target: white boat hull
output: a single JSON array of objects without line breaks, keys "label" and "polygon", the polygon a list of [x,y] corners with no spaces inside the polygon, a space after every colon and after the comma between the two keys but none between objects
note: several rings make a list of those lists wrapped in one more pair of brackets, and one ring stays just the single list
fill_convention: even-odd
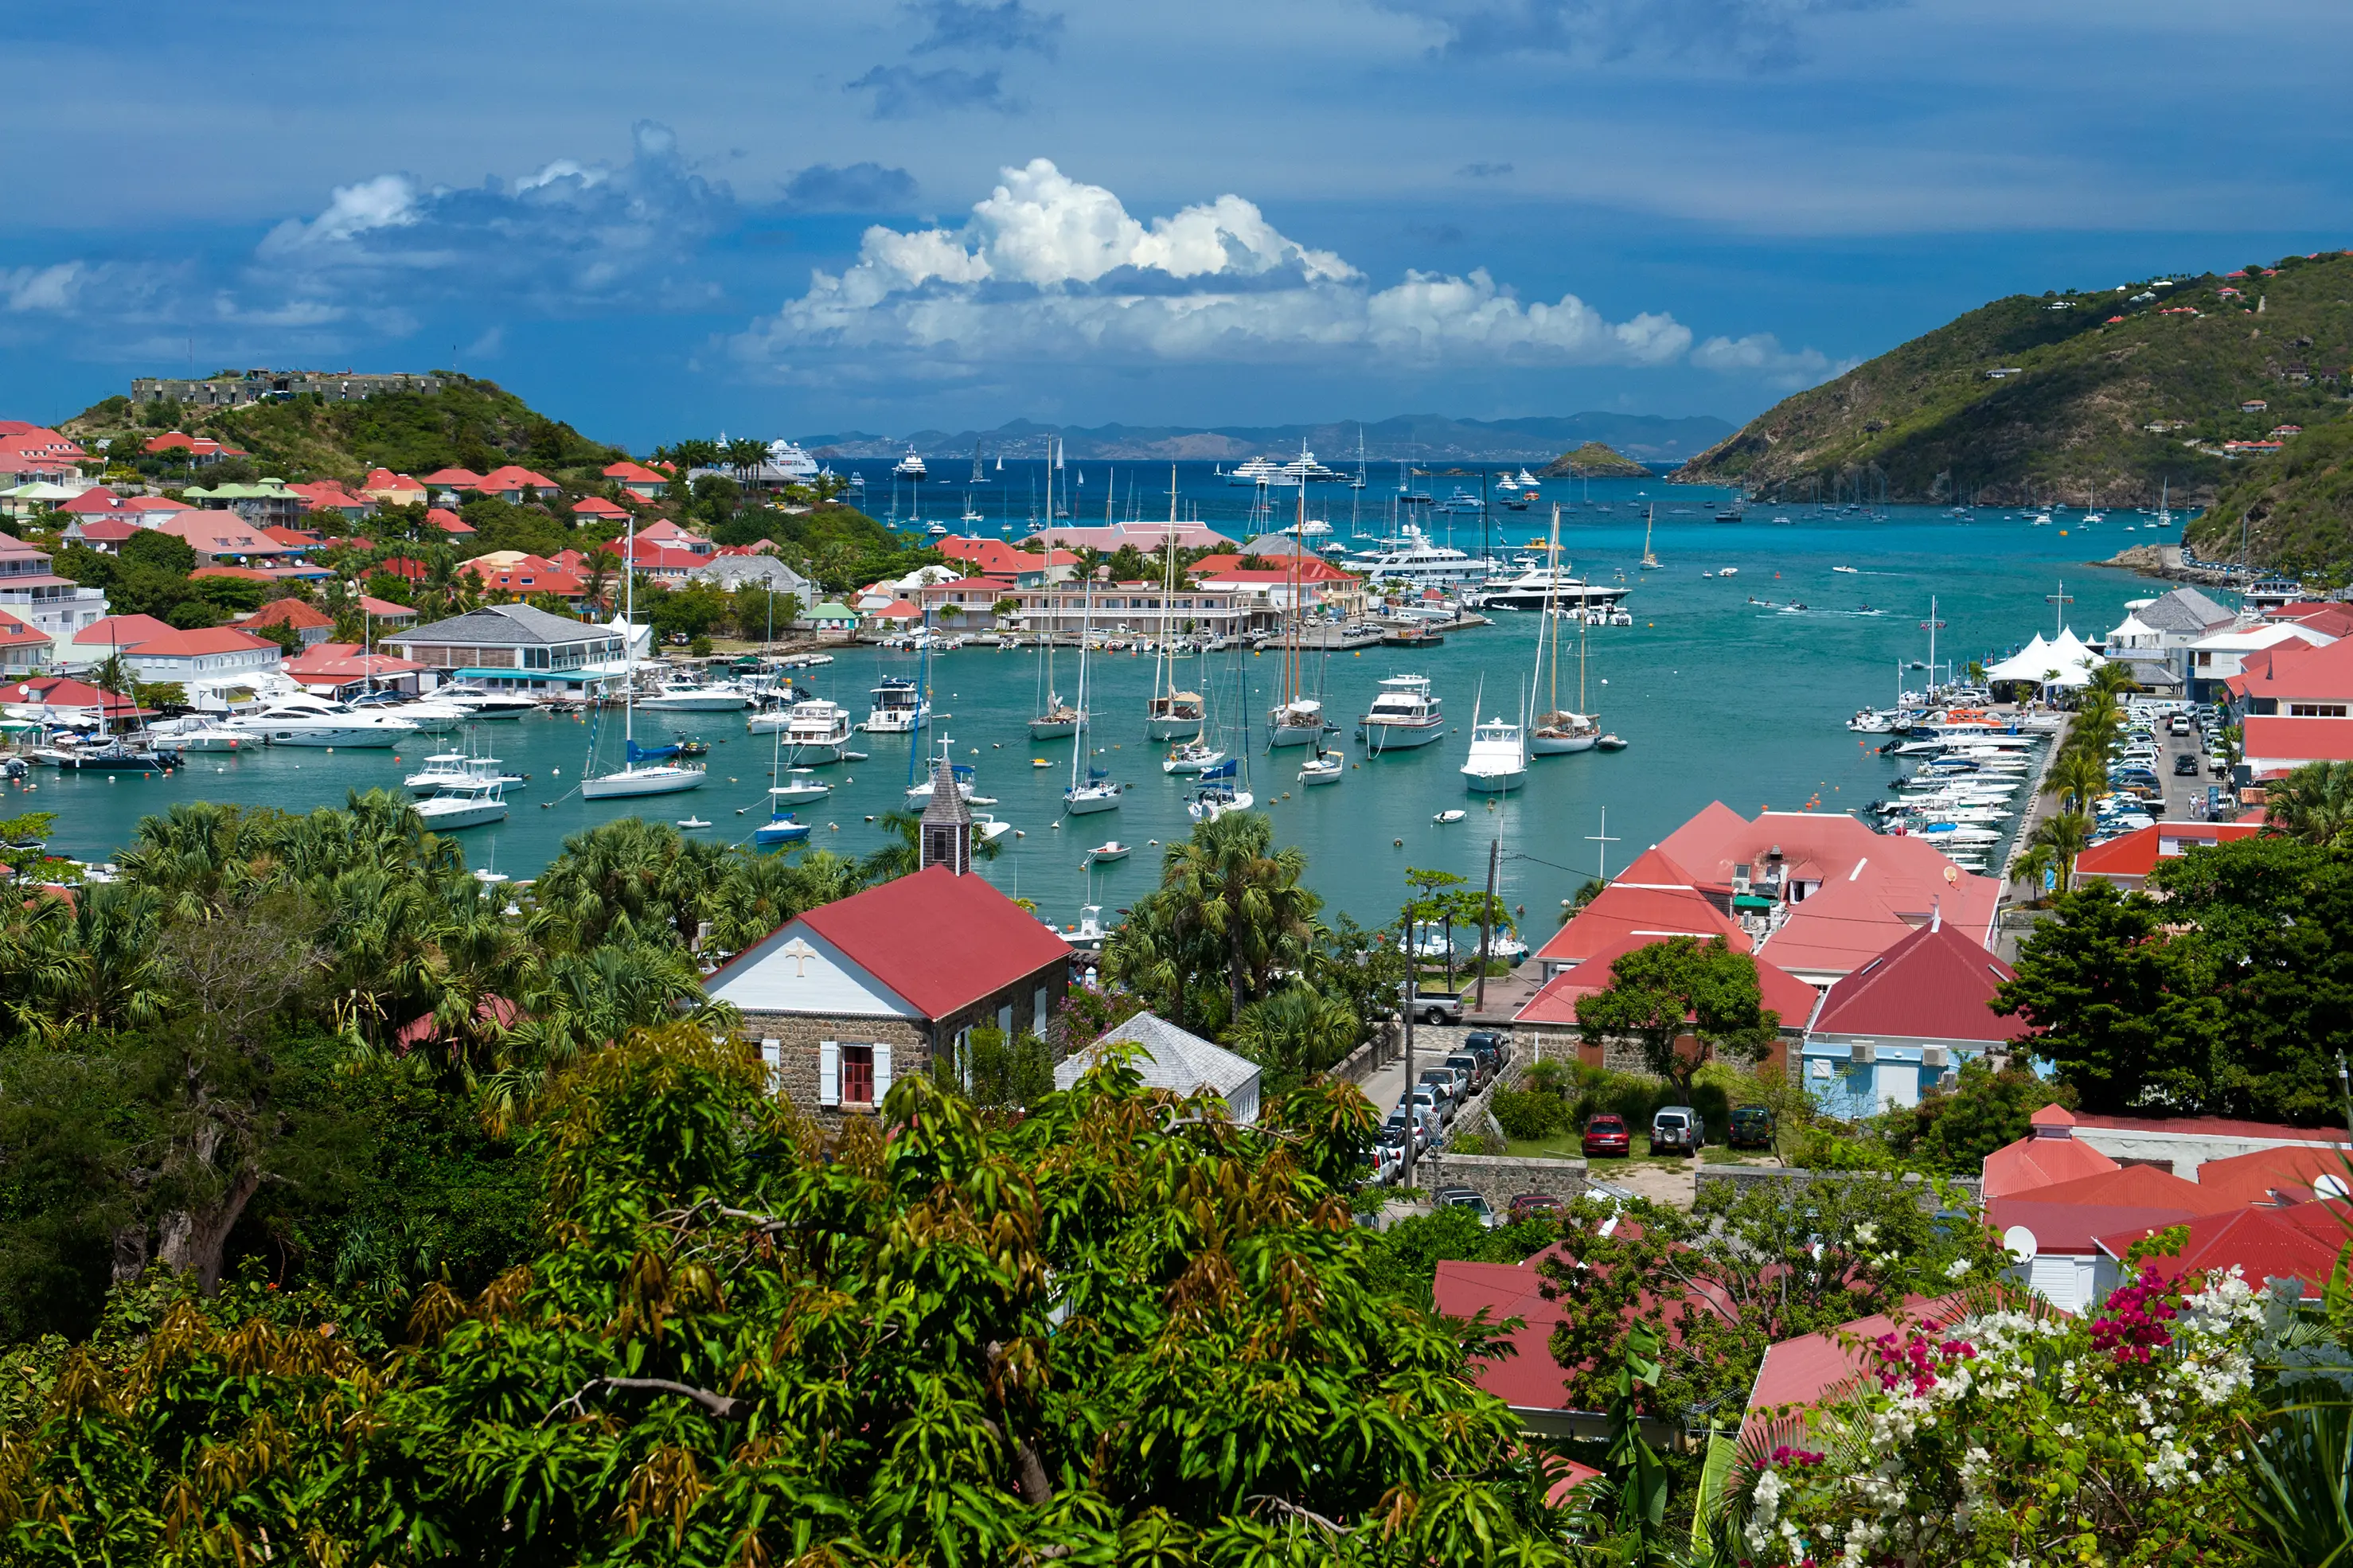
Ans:
[{"label": "white boat hull", "polygon": [[624,769],[617,773],[584,781],[580,788],[584,799],[622,798],[667,795],[698,787],[707,780],[705,771],[664,764]]},{"label": "white boat hull", "polygon": [[1065,721],[1032,720],[1029,727],[1031,737],[1036,740],[1068,738],[1075,735],[1080,726],[1080,721],[1074,719]]},{"label": "white boat hull", "polygon": [[1334,784],[1341,781],[1344,771],[1342,767],[1317,768],[1311,766],[1302,770],[1299,780],[1302,784],[1312,787]]},{"label": "white boat hull", "polygon": [[1146,739],[1156,742],[1198,738],[1204,727],[1205,721],[1201,717],[1187,718],[1166,717],[1147,719]]},{"label": "white boat hull", "polygon": [[444,832],[482,826],[505,819],[510,813],[504,802],[470,802],[452,805],[446,809],[438,811],[430,809],[438,803],[427,801],[414,807],[430,831]]},{"label": "white boat hull", "polygon": [[1376,752],[1418,748],[1439,740],[1446,731],[1442,722],[1421,725],[1403,725],[1367,722],[1363,725],[1367,750]]},{"label": "white boat hull", "polygon": [[217,731],[206,731],[185,736],[169,738],[167,744],[184,752],[226,752],[253,748],[258,742],[253,737]]},{"label": "white boat hull", "polygon": [[788,741],[786,746],[786,760],[789,765],[818,765],[841,762],[846,752],[849,742],[845,739],[801,742]]},{"label": "white boat hull", "polygon": [[1203,756],[1188,758],[1170,757],[1162,763],[1164,773],[1172,774],[1201,773],[1225,760],[1226,753],[1220,751]]},{"label": "white boat hull", "polygon": [[1504,794],[1519,787],[1525,777],[1525,772],[1494,773],[1474,772],[1466,767],[1462,770],[1467,787],[1475,793],[1489,794]]},{"label": "white boat hull", "polygon": [[917,717],[902,712],[877,712],[871,713],[864,728],[868,733],[887,734],[912,733],[923,727],[927,721],[927,716]]},{"label": "white boat hull", "polygon": [[276,725],[257,728],[255,733],[271,746],[366,748],[387,749],[414,738],[419,731],[405,724],[398,728],[369,726],[302,728]]},{"label": "white boat hull", "polygon": [[1279,748],[1311,744],[1320,739],[1324,730],[1320,722],[1313,725],[1293,725],[1277,726],[1271,729],[1269,742],[1271,746]]},{"label": "white boat hull", "polygon": [[1066,814],[1071,816],[1088,815],[1117,808],[1121,805],[1120,793],[1116,791],[1101,792],[1080,790],[1064,794]]},{"label": "white boat hull", "polygon": [[1229,812],[1249,810],[1255,805],[1252,792],[1241,791],[1224,800],[1197,800],[1187,806],[1188,816],[1196,823],[1215,821]]},{"label": "white boat hull", "polygon": [[659,695],[638,699],[635,705],[639,710],[684,712],[691,711],[739,711],[753,705],[753,700],[742,694],[696,694],[679,696]]},{"label": "white boat hull", "polygon": [[1541,733],[1531,733],[1528,743],[1532,754],[1567,754],[1593,750],[1599,739],[1598,735],[1547,736]]}]

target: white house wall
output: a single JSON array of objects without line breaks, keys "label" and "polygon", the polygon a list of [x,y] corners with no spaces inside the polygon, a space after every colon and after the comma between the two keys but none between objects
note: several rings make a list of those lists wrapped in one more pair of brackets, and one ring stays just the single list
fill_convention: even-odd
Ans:
[{"label": "white house wall", "polygon": [[[794,1013],[832,1016],[912,1018],[923,1016],[916,1008],[802,922],[796,921],[766,939],[708,991],[712,998],[749,1013]],[[809,951],[787,952],[796,939]]]}]

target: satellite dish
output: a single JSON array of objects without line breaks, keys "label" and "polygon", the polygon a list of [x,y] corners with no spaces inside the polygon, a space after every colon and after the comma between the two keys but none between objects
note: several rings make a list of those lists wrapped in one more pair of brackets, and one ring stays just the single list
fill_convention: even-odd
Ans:
[{"label": "satellite dish", "polygon": [[2353,1196],[2353,1191],[2343,1177],[2333,1173],[2320,1175],[2312,1185],[2316,1197],[2343,1200]]},{"label": "satellite dish", "polygon": [[2033,1231],[2022,1225],[2013,1225],[2006,1229],[2002,1237],[2003,1247],[2014,1262],[2021,1264],[2030,1263],[2038,1256],[2039,1245]]}]

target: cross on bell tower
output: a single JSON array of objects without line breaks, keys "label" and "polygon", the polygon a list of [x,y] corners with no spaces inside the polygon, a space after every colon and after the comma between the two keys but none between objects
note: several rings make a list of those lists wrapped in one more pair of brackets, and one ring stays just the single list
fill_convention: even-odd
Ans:
[{"label": "cross on bell tower", "polygon": [[971,872],[972,815],[961,793],[944,743],[942,755],[933,763],[932,798],[922,816],[918,837],[918,869],[942,864],[958,877]]}]

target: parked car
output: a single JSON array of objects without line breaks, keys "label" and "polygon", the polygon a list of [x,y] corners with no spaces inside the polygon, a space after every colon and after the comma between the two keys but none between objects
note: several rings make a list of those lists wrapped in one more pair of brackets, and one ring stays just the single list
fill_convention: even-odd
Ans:
[{"label": "parked car", "polygon": [[1464,1037],[1464,1047],[1474,1051],[1490,1050],[1494,1056],[1493,1067],[1496,1071],[1510,1059],[1510,1040],[1507,1035],[1493,1031],[1481,1030],[1468,1033]]},{"label": "parked car", "polygon": [[1468,1100],[1472,1092],[1471,1075],[1466,1069],[1449,1060],[1428,1068],[1421,1073],[1421,1081],[1442,1083],[1458,1109]]},{"label": "parked car", "polygon": [[[1426,1112],[1415,1120],[1416,1154],[1426,1151],[1438,1139],[1440,1129],[1433,1114]],[[1384,1137],[1394,1136],[1401,1142],[1408,1121],[1407,1113],[1401,1109],[1391,1114],[1381,1131]]]},{"label": "parked car", "polygon": [[1473,1189],[1457,1186],[1439,1189],[1433,1195],[1433,1201],[1439,1208],[1458,1208],[1467,1210],[1475,1215],[1482,1227],[1493,1228],[1497,1223],[1497,1216],[1485,1197]]},{"label": "parked car", "polygon": [[1523,1194],[1513,1196],[1506,1208],[1507,1223],[1517,1224],[1529,1219],[1557,1215],[1565,1212],[1566,1205],[1558,1196],[1546,1194]]},{"label": "parked car", "polygon": [[1773,1144],[1776,1130],[1775,1117],[1770,1110],[1760,1106],[1741,1106],[1732,1110],[1727,1130],[1727,1143],[1734,1148],[1769,1148]]},{"label": "parked car", "polygon": [[1462,1004],[1460,996],[1416,990],[1410,1006],[1414,1016],[1428,1025],[1440,1026],[1461,1023],[1462,1014]]},{"label": "parked car", "polygon": [[1416,1109],[1427,1112],[1437,1119],[1441,1127],[1451,1123],[1455,1113],[1455,1104],[1442,1087],[1425,1082],[1413,1086],[1410,1091],[1410,1101]]},{"label": "parked car", "polygon": [[1402,1172],[1404,1156],[1403,1129],[1400,1123],[1396,1138],[1389,1137],[1386,1128],[1370,1151],[1370,1173],[1368,1179],[1376,1184],[1388,1185],[1395,1183]]},{"label": "parked car", "polygon": [[1696,1110],[1688,1106],[1672,1106],[1660,1108],[1654,1115],[1650,1134],[1650,1147],[1652,1154],[1672,1152],[1683,1152],[1695,1158],[1704,1141],[1704,1122]]},{"label": "parked car", "polygon": [[2197,753],[2186,752],[2176,756],[2172,768],[2172,774],[2177,777],[2198,777],[2200,772],[2200,761]]},{"label": "parked car", "polygon": [[2176,712],[2168,721],[2168,731],[2172,736],[2182,737],[2189,735],[2192,731],[2192,721],[2188,714]]},{"label": "parked car", "polygon": [[1461,1068],[1467,1079],[1467,1093],[1474,1095],[1483,1089],[1493,1077],[1493,1070],[1474,1053],[1462,1051],[1450,1055],[1446,1059],[1446,1066]]},{"label": "parked car", "polygon": [[1630,1131],[1621,1117],[1613,1113],[1598,1113],[1588,1118],[1582,1137],[1582,1152],[1587,1158],[1630,1156]]}]

